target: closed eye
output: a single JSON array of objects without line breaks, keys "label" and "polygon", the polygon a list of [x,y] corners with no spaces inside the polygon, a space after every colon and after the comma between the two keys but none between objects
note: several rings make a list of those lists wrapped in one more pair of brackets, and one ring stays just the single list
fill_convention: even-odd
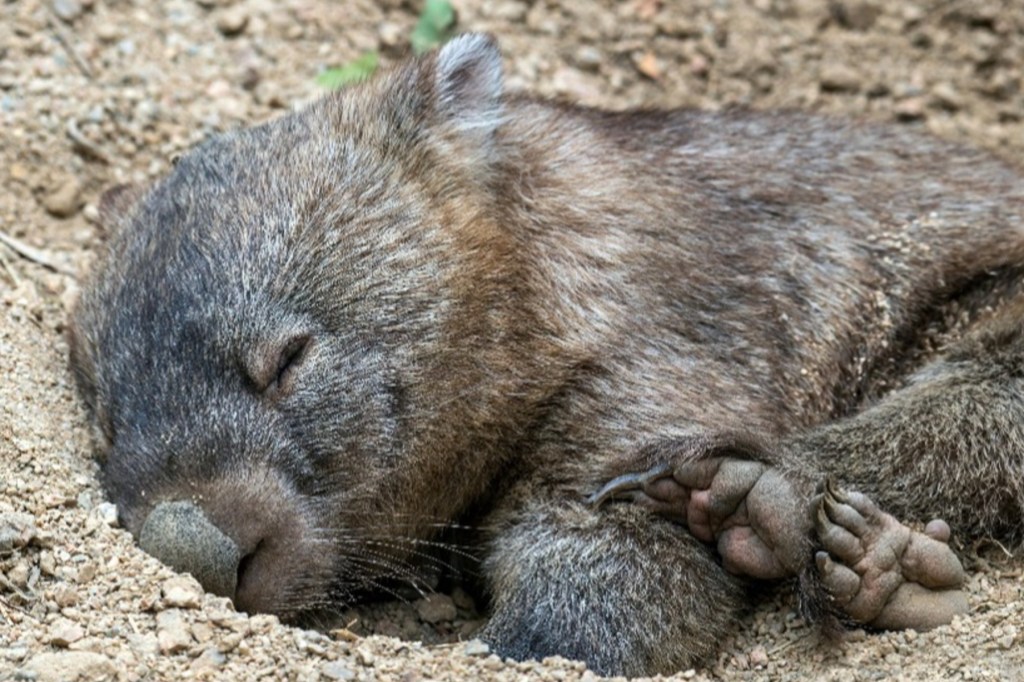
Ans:
[{"label": "closed eye", "polygon": [[242,359],[242,368],[249,387],[256,393],[274,399],[289,392],[294,384],[296,371],[301,365],[312,343],[312,334],[302,333],[281,339],[272,340],[256,347]]},{"label": "closed eye", "polygon": [[294,379],[293,374],[301,363],[311,342],[311,337],[307,335],[301,335],[292,338],[282,347],[278,359],[275,377],[269,388],[279,392],[289,390]]}]

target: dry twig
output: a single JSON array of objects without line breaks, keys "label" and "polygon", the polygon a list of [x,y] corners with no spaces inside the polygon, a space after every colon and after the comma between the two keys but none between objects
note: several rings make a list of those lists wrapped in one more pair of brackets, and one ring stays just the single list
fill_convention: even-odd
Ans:
[{"label": "dry twig", "polygon": [[5,245],[20,256],[30,261],[40,265],[56,273],[75,278],[75,273],[69,269],[55,262],[51,255],[39,249],[33,247],[20,241],[0,230],[0,243]]},{"label": "dry twig", "polygon": [[48,18],[48,24],[58,42],[66,52],[72,61],[84,76],[91,80],[95,80],[95,75],[93,70],[89,64],[81,57],[75,49],[59,24],[59,21],[53,12],[52,8],[47,2]]},{"label": "dry twig", "polygon": [[7,276],[11,281],[12,285],[16,288],[20,285],[20,279],[11,266],[9,261],[0,253],[0,265]]},{"label": "dry twig", "polygon": [[110,165],[110,157],[101,148],[86,137],[78,128],[77,123],[74,119],[69,119],[66,126],[66,134],[78,150],[105,164]]}]

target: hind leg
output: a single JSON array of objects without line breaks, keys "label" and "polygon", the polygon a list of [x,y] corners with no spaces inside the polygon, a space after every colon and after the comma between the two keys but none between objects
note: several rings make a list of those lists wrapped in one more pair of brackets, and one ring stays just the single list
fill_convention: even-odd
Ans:
[{"label": "hind leg", "polygon": [[[797,436],[782,445],[797,470],[813,466],[870,497],[866,506],[858,500],[842,508],[874,518],[879,507],[901,519],[923,521],[941,516],[945,523],[929,523],[923,534],[902,534],[896,522],[868,525],[854,521],[850,526],[864,528],[853,551],[843,551],[840,534],[816,529],[827,554],[816,556],[821,578],[849,616],[864,622],[864,613],[879,613],[869,622],[880,627],[926,627],[944,622],[967,607],[963,596],[957,589],[959,570],[943,553],[951,528],[962,537],[995,537],[1012,546],[1020,546],[1024,531],[1024,302],[1004,307],[949,348],[946,353],[910,377],[907,386],[892,393],[864,412]],[[896,555],[905,581],[893,591],[882,568]],[[863,540],[877,535],[886,539],[865,553]],[[880,612],[874,605],[885,602]]]},{"label": "hind leg", "polygon": [[1008,544],[1018,545],[1024,537],[1024,302],[1005,307],[949,348],[946,353],[911,376],[908,384],[859,414],[795,436],[781,446],[796,468],[812,467],[871,497],[883,509],[901,519],[922,521],[941,516],[960,537],[995,537]]}]

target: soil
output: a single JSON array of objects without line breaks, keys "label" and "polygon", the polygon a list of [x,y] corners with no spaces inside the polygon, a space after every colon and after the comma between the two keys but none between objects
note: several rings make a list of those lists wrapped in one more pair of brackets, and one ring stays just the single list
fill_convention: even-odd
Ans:
[{"label": "soil", "polygon": [[[167,0],[7,0],[0,3],[0,414],[0,679],[153,679],[180,678],[336,680],[399,679],[595,679],[584,665],[559,659],[522,663],[501,661],[471,637],[481,617],[461,590],[350,611],[347,626],[322,633],[285,627],[272,617],[237,615],[226,601],[202,594],[192,578],[177,576],[136,548],[98,486],[86,424],[67,371],[63,326],[83,274],[106,239],[95,209],[103,189],[119,182],[152,180],[167,169],[173,157],[212,133],[266,119],[318,96],[317,73],[375,48],[386,65],[404,57],[421,3],[401,0]],[[1021,0],[884,2],[880,0],[634,0],[561,3],[554,0],[457,0],[459,30],[488,30],[500,37],[511,87],[603,106],[789,107],[924,127],[944,137],[980,145],[1012,161],[1024,159],[1024,7]],[[825,640],[798,618],[786,589],[770,592],[757,602],[716,659],[677,678],[699,680],[1022,679],[1024,669],[1024,562],[991,543],[966,548],[971,614],[930,633],[851,631],[838,641]]]}]

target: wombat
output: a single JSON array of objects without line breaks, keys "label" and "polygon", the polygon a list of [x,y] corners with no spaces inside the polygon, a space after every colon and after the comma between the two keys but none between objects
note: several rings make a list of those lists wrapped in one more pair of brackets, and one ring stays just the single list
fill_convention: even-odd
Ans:
[{"label": "wombat", "polygon": [[[500,53],[489,36],[466,35],[423,57],[267,124],[214,137],[184,156],[159,183],[108,191],[100,211],[115,232],[72,317],[70,362],[94,424],[104,486],[142,547],[249,611],[271,612],[294,622],[331,611],[384,584],[420,581],[442,530],[456,523],[479,529],[476,553],[492,606],[483,637],[499,655],[524,659],[556,654],[585,661],[600,673],[651,674],[692,666],[714,651],[763,580],[795,579],[808,610],[881,627],[930,627],[965,609],[960,564],[947,543],[951,532],[1020,543],[1024,500],[1024,307],[1024,175],[989,155],[909,131],[791,112],[603,111],[503,92]],[[902,524],[934,518],[921,532]]]}]

